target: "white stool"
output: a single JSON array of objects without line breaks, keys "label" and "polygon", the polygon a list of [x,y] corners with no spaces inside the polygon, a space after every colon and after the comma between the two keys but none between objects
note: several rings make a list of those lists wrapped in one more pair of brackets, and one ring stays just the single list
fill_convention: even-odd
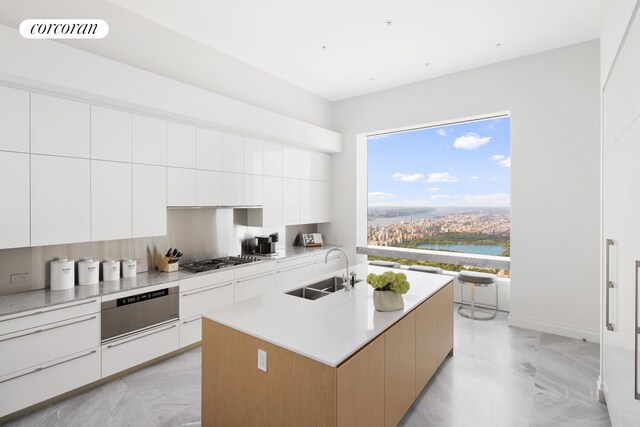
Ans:
[{"label": "white stool", "polygon": [[[458,310],[459,314],[464,317],[476,320],[491,320],[496,316],[498,309],[498,298],[497,277],[493,274],[482,273],[467,271],[462,271],[458,273],[458,279],[461,285],[461,304]],[[495,290],[495,305],[488,307],[494,311],[491,313],[480,311],[476,314],[475,291],[475,286],[482,287],[494,286]],[[470,301],[464,301],[464,285],[471,285],[471,297]]]}]

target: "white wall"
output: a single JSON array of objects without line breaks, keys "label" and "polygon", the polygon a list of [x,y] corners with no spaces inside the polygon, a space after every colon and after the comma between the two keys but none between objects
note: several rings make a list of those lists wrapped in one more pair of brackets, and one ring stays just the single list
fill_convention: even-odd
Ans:
[{"label": "white wall", "polygon": [[[28,40],[21,37],[16,29],[0,24],[0,80],[8,83],[79,98],[98,103],[160,115],[165,117],[243,134],[329,152],[340,151],[342,146],[341,135],[328,129],[165,77],[50,40]],[[272,96],[276,98],[282,95],[273,91]]]},{"label": "white wall", "polygon": [[330,128],[332,107],[330,101],[191,39],[106,0],[30,0],[0,2],[0,24],[16,28],[22,20],[29,18],[101,18],[108,22],[110,29],[109,36],[102,40],[72,40],[60,42],[98,55],[259,107],[326,128]]},{"label": "white wall", "polygon": [[601,81],[603,85],[608,75],[623,38],[625,34],[633,12],[640,4],[637,0],[602,0],[600,4],[601,14]]},{"label": "white wall", "polygon": [[366,143],[357,134],[505,111],[511,111],[512,200],[511,288],[511,324],[576,337],[598,341],[599,288],[598,284],[599,242],[599,42],[597,40],[342,101],[335,104],[335,129],[344,133],[344,152],[333,157],[333,224],[319,227],[331,242],[343,244],[355,257],[355,246],[366,244],[367,183],[366,178]]}]

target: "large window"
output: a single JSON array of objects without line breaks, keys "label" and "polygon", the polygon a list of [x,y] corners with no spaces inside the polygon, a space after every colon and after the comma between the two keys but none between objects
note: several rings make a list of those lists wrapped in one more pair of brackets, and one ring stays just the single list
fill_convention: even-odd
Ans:
[{"label": "large window", "polygon": [[[489,255],[510,256],[510,116],[502,116],[478,120],[461,122],[446,125],[378,135],[368,137],[368,244]],[[453,266],[444,266],[448,269],[460,269]]]}]

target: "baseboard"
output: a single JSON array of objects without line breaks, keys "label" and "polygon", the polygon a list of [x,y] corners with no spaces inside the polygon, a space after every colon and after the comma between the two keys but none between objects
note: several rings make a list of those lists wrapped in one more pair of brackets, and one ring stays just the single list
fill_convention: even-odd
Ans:
[{"label": "baseboard", "polygon": [[518,316],[511,313],[508,320],[509,325],[564,336],[577,339],[585,339],[590,342],[599,343],[600,341],[600,333],[596,330],[589,330],[568,325],[552,322]]}]

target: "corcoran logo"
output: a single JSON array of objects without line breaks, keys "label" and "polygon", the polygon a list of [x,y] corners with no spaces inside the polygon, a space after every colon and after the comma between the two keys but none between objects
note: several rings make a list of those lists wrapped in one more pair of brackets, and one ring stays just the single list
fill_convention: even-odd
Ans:
[{"label": "corcoran logo", "polygon": [[20,33],[24,38],[33,39],[102,39],[109,33],[109,26],[104,20],[98,19],[28,19],[21,22],[19,29]]}]

